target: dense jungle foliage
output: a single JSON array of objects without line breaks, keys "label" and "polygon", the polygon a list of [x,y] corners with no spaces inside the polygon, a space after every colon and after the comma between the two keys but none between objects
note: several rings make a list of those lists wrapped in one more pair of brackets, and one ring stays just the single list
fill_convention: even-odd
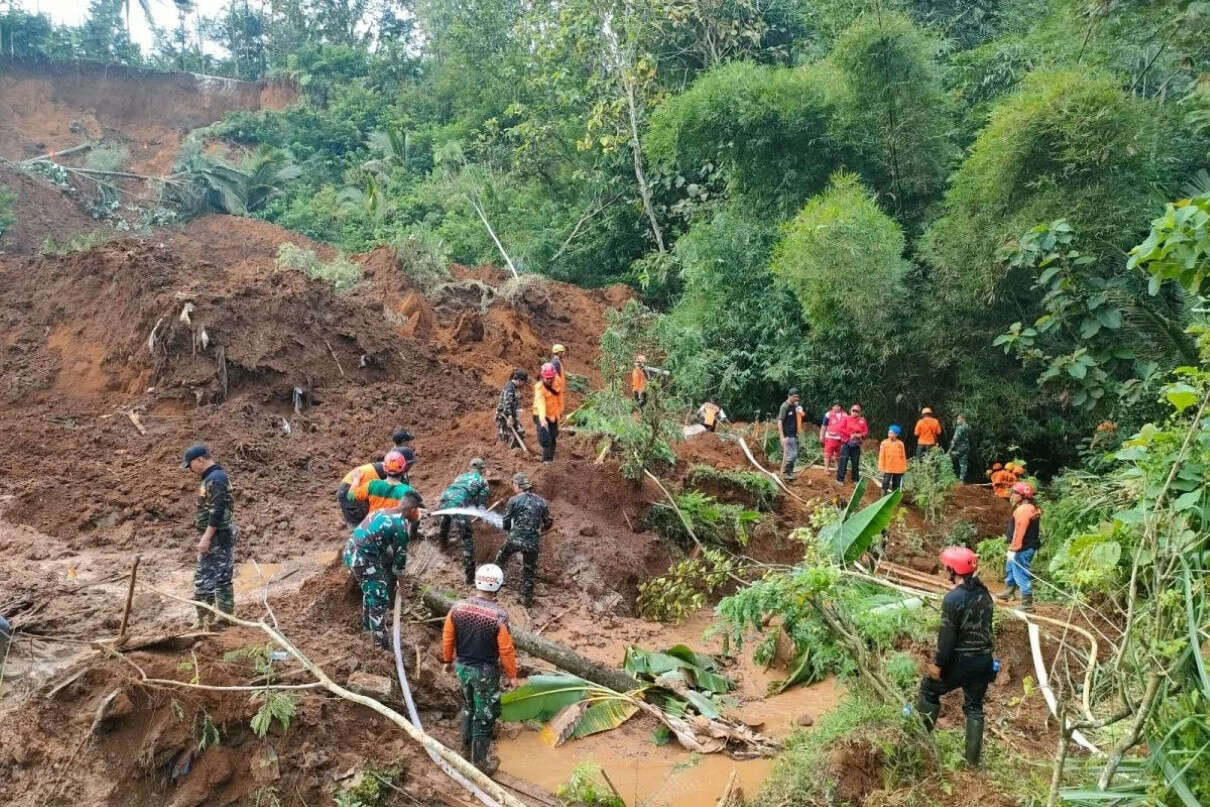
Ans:
[{"label": "dense jungle foliage", "polygon": [[675,371],[689,399],[715,392],[732,416],[753,417],[774,409],[788,385],[799,385],[812,408],[860,400],[877,422],[909,419],[922,403],[969,415],[984,456],[1013,444],[1055,466],[1077,458],[1100,421],[1111,420],[1126,434],[1155,413],[1156,388],[1167,370],[1196,356],[1183,331],[1191,316],[1187,295],[1166,287],[1152,290],[1125,258],[1161,207],[1196,184],[1210,152],[1210,7],[1200,2],[1041,0],[954,3],[925,0],[752,0],[518,4],[505,0],[234,0],[212,19],[153,5],[158,45],[144,54],[126,36],[126,0],[92,0],[88,22],[69,29],[14,8],[0,14],[0,47],[10,55],[99,58],[248,78],[289,75],[303,89],[303,101],[282,113],[235,114],[205,133],[256,149],[266,165],[296,167],[254,206],[254,214],[351,251],[415,237],[438,255],[462,262],[497,261],[584,285],[631,282],[669,323],[658,363]]}]

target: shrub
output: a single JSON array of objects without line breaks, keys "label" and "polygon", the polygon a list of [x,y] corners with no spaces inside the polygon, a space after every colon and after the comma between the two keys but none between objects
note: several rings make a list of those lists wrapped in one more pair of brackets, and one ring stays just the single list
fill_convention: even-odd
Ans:
[{"label": "shrub", "polygon": [[974,548],[979,559],[979,572],[984,578],[1001,579],[1005,573],[1007,544],[1003,538],[988,538],[979,542]]},{"label": "shrub", "polygon": [[396,255],[399,268],[426,296],[439,284],[449,280],[449,256],[444,244],[441,240],[424,229],[404,237],[397,238],[391,243]]},{"label": "shrub", "polygon": [[311,278],[325,281],[331,283],[337,292],[346,291],[354,286],[361,278],[361,267],[341,255],[329,262],[322,262],[312,250],[298,247],[287,241],[279,246],[276,262],[278,270],[289,269],[299,271]]},{"label": "shrub", "polygon": [[725,471],[702,465],[692,467],[687,483],[695,487],[709,486],[721,491],[729,493],[741,498],[748,504],[760,511],[772,511],[781,495],[780,490],[768,476],[762,473],[751,471]]},{"label": "shrub", "polygon": [[583,805],[583,807],[625,807],[624,802],[604,780],[599,766],[586,761],[575,768],[568,782],[558,787],[557,795],[565,804]]},{"label": "shrub", "polygon": [[679,623],[706,604],[707,598],[725,586],[737,567],[737,563],[718,550],[706,549],[702,557],[683,560],[670,567],[667,574],[640,584],[636,607],[637,611],[643,618],[655,621]]},{"label": "shrub", "polygon": [[0,236],[15,223],[16,217],[12,208],[15,201],[15,196],[5,185],[0,185]]},{"label": "shrub", "polygon": [[[714,497],[697,490],[686,490],[677,494],[677,507],[690,523],[697,538],[704,543],[748,545],[749,528],[760,520],[760,514],[741,505],[720,503]],[[643,517],[644,524],[657,530],[664,537],[685,546],[692,539],[677,511],[670,504],[661,502],[652,506]]]},{"label": "shrub", "polygon": [[927,521],[934,523],[939,519],[951,490],[957,481],[950,458],[944,451],[932,450],[913,460],[910,470],[905,481],[905,488],[910,492],[917,507],[922,510]]},{"label": "shrub", "polygon": [[83,230],[72,233],[64,241],[59,241],[53,236],[49,236],[44,240],[40,250],[41,254],[45,256],[63,256],[71,253],[87,251],[98,245],[115,240],[121,236],[116,231],[105,228],[98,228],[91,230]]},{"label": "shrub", "polygon": [[121,170],[130,157],[129,150],[124,146],[116,144],[105,144],[96,146],[89,150],[84,160],[84,166],[90,170],[112,172]]}]

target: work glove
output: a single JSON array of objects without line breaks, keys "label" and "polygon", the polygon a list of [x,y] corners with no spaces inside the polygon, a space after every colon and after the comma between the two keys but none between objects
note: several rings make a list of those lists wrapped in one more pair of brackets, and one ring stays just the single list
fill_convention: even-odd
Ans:
[{"label": "work glove", "polygon": [[1017,554],[1017,552],[1012,550],[1008,550],[1006,554],[1006,562],[1010,564],[1014,562]]}]

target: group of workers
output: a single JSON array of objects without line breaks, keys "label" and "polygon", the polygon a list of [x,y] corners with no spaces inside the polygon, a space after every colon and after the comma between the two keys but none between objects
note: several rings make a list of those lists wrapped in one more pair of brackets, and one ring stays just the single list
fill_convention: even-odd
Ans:
[{"label": "group of workers", "polygon": [[[869,435],[870,429],[860,404],[853,404],[846,413],[841,403],[834,403],[819,422],[818,437],[822,450],[825,474],[835,470],[836,483],[855,482],[859,480],[862,445]],[[806,418],[798,389],[791,388],[777,415],[777,425],[782,451],[782,477],[793,482],[800,448],[799,442]],[[902,427],[893,424],[888,427],[887,436],[879,445],[878,468],[882,475],[882,488],[886,493],[899,489],[908,465],[907,449],[902,439]],[[931,408],[925,406],[915,426],[916,456],[920,457],[939,448],[944,429]],[[971,428],[963,415],[959,415],[948,453],[953,460],[958,478],[964,480],[968,470],[972,438]]]},{"label": "group of workers", "polygon": [[[494,725],[499,716],[502,680],[511,687],[517,684],[517,665],[507,612],[496,600],[504,581],[503,567],[514,554],[522,555],[521,602],[528,607],[533,600],[541,535],[554,526],[549,507],[524,473],[515,473],[502,523],[507,536],[492,562],[476,567],[472,514],[465,512],[441,512],[436,541],[445,548],[452,527],[461,539],[465,579],[476,591],[452,606],[443,625],[442,656],[449,672],[452,664],[464,698],[462,730],[463,755],[484,771],[493,772],[497,761],[488,754]],[[383,649],[388,646],[386,617],[394,586],[406,567],[409,543],[418,539],[424,504],[421,494],[409,483],[409,472],[417,462],[410,432],[401,428],[392,435],[393,445],[380,462],[365,463],[347,472],[337,488],[338,507],[349,533],[341,557],[362,593],[362,626]],[[937,650],[921,685],[918,707],[927,728],[932,729],[940,710],[940,696],[959,687],[965,692],[966,759],[977,764],[982,743],[984,694],[996,671],[992,655],[992,597],[976,573],[977,555],[966,547],[947,547],[939,558],[955,586],[944,598]],[[200,478],[195,523],[199,533],[193,599],[226,614],[234,612],[233,551],[238,535],[230,479],[203,443],[188,447],[182,465]],[[1030,564],[1041,543],[1039,528],[1042,512],[1036,504],[1034,486],[1022,480],[1026,465],[1018,460],[989,470],[996,496],[1008,495],[1013,509],[1006,533],[1007,549],[1005,602],[1021,594],[1021,608],[1033,609]],[[821,420],[818,432],[827,471],[835,467],[837,483],[859,480],[862,444],[870,430],[859,403],[845,410],[835,403]],[[566,388],[562,345],[555,345],[533,388],[533,419],[546,462],[553,461]],[[438,511],[486,508],[489,494],[485,460],[476,457],[440,494]],[[519,415],[521,385],[528,381],[526,370],[516,369],[500,393],[495,414],[500,440],[513,448],[523,446],[524,431]],[[792,388],[778,413],[777,424],[783,452],[782,476],[792,481],[805,417],[798,390]],[[908,461],[900,426],[892,424],[878,449],[883,491],[899,489]],[[925,406],[915,427],[916,456],[938,449],[944,429],[930,408]],[[966,473],[972,435],[964,417],[959,416],[949,450],[963,478]],[[631,383],[635,404],[643,407],[651,371],[641,354],[635,360]],[[698,409],[698,423],[712,431],[727,417],[712,397]],[[198,607],[198,622],[207,627],[213,620],[210,608]]]}]

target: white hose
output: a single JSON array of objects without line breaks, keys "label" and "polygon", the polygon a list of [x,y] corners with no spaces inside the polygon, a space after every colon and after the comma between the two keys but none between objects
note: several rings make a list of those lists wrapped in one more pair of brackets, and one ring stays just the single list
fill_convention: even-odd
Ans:
[{"label": "white hose", "polygon": [[492,525],[497,529],[503,529],[503,517],[493,511],[483,508],[461,507],[450,507],[427,513],[431,516],[467,516],[480,519]]},{"label": "white hose", "polygon": [[[1057,699],[1049,684],[1049,680],[1041,649],[1039,627],[1022,612],[1014,609],[1009,612],[1026,623],[1037,679],[1044,698],[1052,714],[1058,717]],[[1095,755],[1100,756],[1104,755],[1102,751],[1083,736],[1079,731],[1073,730],[1070,737],[1079,745]],[[1096,661],[1090,659],[1090,664]]]},{"label": "white hose", "polygon": [[[397,586],[394,601],[393,647],[397,674],[404,697],[410,720],[417,729],[423,729],[406,676],[401,653],[401,594]],[[433,761],[445,774],[468,791],[487,807],[500,807],[499,803],[456,770],[432,750],[428,750],[428,754]]]}]

